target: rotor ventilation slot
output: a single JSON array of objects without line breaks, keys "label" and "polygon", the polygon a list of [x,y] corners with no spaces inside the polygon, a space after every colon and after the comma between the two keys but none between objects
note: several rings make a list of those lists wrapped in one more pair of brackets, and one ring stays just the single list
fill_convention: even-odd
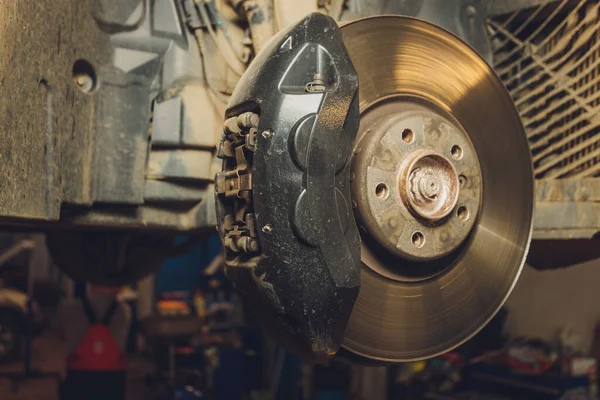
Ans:
[{"label": "rotor ventilation slot", "polygon": [[518,10],[513,13],[494,17],[488,20],[488,28],[494,54],[494,67],[508,89],[515,102],[527,132],[533,159],[535,179],[583,178],[600,176],[600,5],[597,1],[587,0],[576,2],[562,0],[558,1],[547,1],[536,7]]}]

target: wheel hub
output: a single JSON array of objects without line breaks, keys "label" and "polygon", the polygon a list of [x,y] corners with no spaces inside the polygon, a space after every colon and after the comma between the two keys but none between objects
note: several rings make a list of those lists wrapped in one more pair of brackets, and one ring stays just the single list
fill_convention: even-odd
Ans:
[{"label": "wheel hub", "polygon": [[477,156],[467,134],[461,126],[452,122],[433,106],[417,98],[404,97],[385,101],[374,105],[362,115],[358,142],[352,164],[354,178],[352,184],[356,214],[364,236],[368,236],[392,255],[407,260],[424,262],[438,259],[452,253],[467,239],[477,218],[481,201],[481,173]]}]

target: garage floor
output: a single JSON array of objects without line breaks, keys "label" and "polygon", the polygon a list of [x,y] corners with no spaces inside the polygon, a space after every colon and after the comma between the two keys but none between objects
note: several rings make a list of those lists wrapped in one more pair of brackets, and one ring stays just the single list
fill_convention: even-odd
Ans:
[{"label": "garage floor", "polygon": [[[10,380],[0,377],[0,400],[58,400],[58,381],[52,378],[21,382],[18,391],[14,392]],[[33,368],[45,372],[52,372],[61,373],[67,352],[65,343],[52,334],[48,333],[34,340],[33,361]],[[152,374],[154,370],[153,364],[145,358],[139,357],[132,357],[129,361],[127,400],[152,400],[154,391],[144,385],[144,379],[148,374]],[[0,376],[4,373],[19,372],[23,370],[23,363],[21,362],[0,365]]]}]

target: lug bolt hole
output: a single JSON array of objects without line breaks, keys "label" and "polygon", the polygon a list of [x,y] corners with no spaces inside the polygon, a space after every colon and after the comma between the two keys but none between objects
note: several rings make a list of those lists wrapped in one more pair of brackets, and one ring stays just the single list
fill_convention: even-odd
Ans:
[{"label": "lug bolt hole", "polygon": [[463,221],[467,221],[469,218],[470,214],[467,208],[463,206],[460,206],[457,210],[457,215],[459,219]]},{"label": "lug bolt hole", "polygon": [[402,133],[402,139],[405,143],[409,144],[413,142],[414,140],[414,134],[412,130],[410,129],[404,129]]},{"label": "lug bolt hole", "polygon": [[419,248],[423,247],[423,246],[425,242],[425,238],[422,232],[415,232],[412,236],[412,243],[415,247]]},{"label": "lug bolt hole", "polygon": [[376,187],[376,188],[375,192],[377,197],[383,199],[387,198],[389,191],[388,186],[384,183],[379,183]]},{"label": "lug bolt hole", "polygon": [[467,177],[464,175],[460,175],[459,178],[459,187],[461,188],[465,188],[467,183]]},{"label": "lug bolt hole", "polygon": [[461,147],[458,145],[454,145],[451,150],[452,157],[456,160],[458,160],[462,159],[463,155],[463,151]]}]

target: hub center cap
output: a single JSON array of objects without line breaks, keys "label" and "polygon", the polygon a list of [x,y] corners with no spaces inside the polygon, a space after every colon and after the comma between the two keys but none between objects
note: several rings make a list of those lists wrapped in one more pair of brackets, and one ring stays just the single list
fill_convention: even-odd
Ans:
[{"label": "hub center cap", "polygon": [[405,167],[400,180],[400,193],[404,202],[416,216],[431,222],[438,221],[449,215],[457,203],[459,191],[459,179],[454,165],[444,156],[434,151],[428,150],[419,150],[409,156],[409,161]]}]

